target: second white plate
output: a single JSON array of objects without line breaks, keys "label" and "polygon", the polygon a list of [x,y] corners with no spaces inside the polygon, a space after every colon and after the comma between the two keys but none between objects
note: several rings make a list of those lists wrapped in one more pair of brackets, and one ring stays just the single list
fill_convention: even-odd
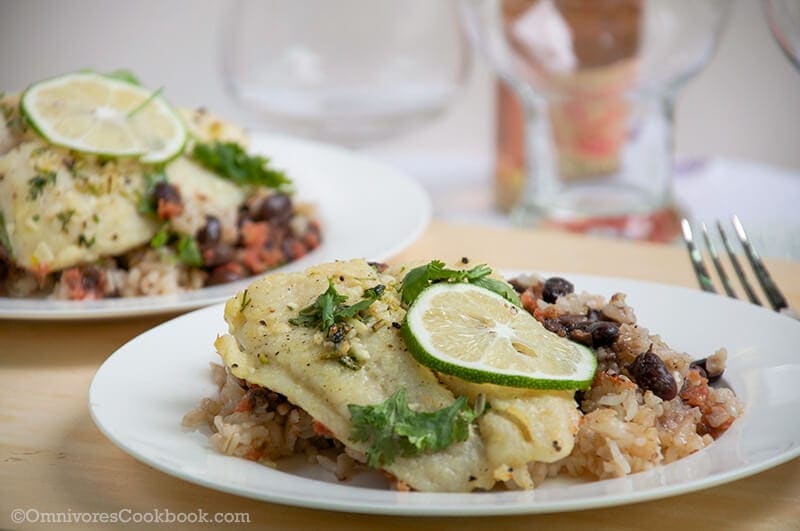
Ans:
[{"label": "second white plate", "polygon": [[[358,257],[379,261],[388,258],[414,241],[427,226],[431,215],[431,203],[424,189],[415,181],[398,170],[333,146],[283,136],[253,135],[251,151],[269,157],[276,167],[285,170],[295,184],[298,200],[314,203],[322,226],[323,243],[308,256],[272,271],[291,271],[304,269],[315,263]],[[95,301],[63,301],[47,299],[21,299],[0,297],[0,319],[90,319],[174,312],[196,308],[222,301],[253,280],[246,280],[172,295],[110,299]]]}]

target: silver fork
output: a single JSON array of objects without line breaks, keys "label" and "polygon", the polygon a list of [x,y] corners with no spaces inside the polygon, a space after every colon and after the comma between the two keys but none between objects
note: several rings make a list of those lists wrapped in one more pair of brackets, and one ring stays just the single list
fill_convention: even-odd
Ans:
[{"label": "silver fork", "polygon": [[[734,230],[756,277],[769,304],[775,311],[796,319],[800,319],[800,315],[790,307],[757,252],[752,245],[738,217],[734,215],[732,219]],[[702,254],[697,247],[690,222],[684,218],[681,222],[683,237],[700,287],[705,291],[713,293],[717,292],[703,260]],[[717,220],[716,227],[729,260],[749,301],[754,304],[761,305],[760,301],[752,287],[745,273],[728,236],[721,223]],[[736,298],[732,284],[722,265],[719,254],[710,236],[708,228],[702,222],[701,229],[707,250],[725,292],[729,297]]]}]

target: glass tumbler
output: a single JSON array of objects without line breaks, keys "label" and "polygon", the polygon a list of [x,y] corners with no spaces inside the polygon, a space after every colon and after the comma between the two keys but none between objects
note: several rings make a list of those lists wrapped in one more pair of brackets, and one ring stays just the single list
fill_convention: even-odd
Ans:
[{"label": "glass tumbler", "polygon": [[522,223],[542,223],[585,232],[596,230],[627,237],[646,237],[651,229],[642,227],[671,210],[674,100],[681,85],[705,65],[713,53],[728,10],[728,0],[461,0],[462,14],[471,39],[522,103],[524,118],[526,177],[516,200],[513,216]]},{"label": "glass tumbler", "polygon": [[404,132],[439,115],[451,101],[466,77],[471,57],[469,44],[459,21],[456,0],[263,0],[240,0],[229,4],[222,37],[222,68],[227,87],[237,101],[259,117],[266,127],[351,146],[358,146]]}]

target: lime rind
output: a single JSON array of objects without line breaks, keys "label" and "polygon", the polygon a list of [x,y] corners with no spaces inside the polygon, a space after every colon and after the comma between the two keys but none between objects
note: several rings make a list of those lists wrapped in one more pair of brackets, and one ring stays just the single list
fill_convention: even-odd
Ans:
[{"label": "lime rind", "polygon": [[509,387],[550,390],[587,389],[593,380],[597,366],[597,359],[589,348],[560,337],[547,330],[531,317],[531,325],[541,327],[540,333],[553,335],[549,340],[560,342],[573,348],[580,358],[576,371],[566,376],[540,372],[520,372],[487,365],[483,363],[457,359],[443,353],[431,354],[437,350],[432,342],[430,334],[421,320],[427,303],[432,297],[445,290],[460,290],[475,289],[483,291],[485,295],[496,299],[499,304],[510,305],[507,301],[495,293],[482,287],[465,284],[438,284],[426,288],[409,308],[404,322],[401,328],[401,333],[413,357],[420,363],[436,371],[476,383],[489,383]]},{"label": "lime rind", "polygon": [[33,130],[51,144],[81,153],[110,158],[137,158],[142,162],[148,164],[160,164],[170,161],[184,152],[188,138],[187,127],[177,111],[164,99],[159,96],[152,98],[152,104],[158,105],[163,114],[170,117],[170,122],[177,130],[165,147],[156,151],[149,151],[141,145],[135,146],[128,149],[115,149],[111,151],[104,149],[97,149],[79,142],[74,138],[62,135],[45,125],[43,119],[39,119],[33,107],[36,96],[43,90],[66,85],[72,82],[81,81],[92,82],[123,90],[139,92],[143,99],[150,98],[153,94],[146,89],[126,81],[93,72],[84,71],[50,78],[31,85],[22,94],[20,101],[20,111]]}]

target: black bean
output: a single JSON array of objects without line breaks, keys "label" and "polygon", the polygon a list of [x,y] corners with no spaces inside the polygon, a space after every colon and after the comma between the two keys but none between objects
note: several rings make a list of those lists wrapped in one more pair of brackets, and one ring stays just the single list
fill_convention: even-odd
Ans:
[{"label": "black bean", "polygon": [[563,324],[557,319],[545,318],[542,324],[545,328],[551,332],[555,333],[560,336],[565,337],[568,332],[565,328]]},{"label": "black bean", "polygon": [[525,285],[516,278],[513,278],[507,281],[514,288],[516,292],[521,294],[521,293],[525,292],[528,286]]},{"label": "black bean", "polygon": [[88,292],[94,292],[98,290],[102,279],[102,272],[97,266],[87,266],[81,272],[81,284],[84,290]]},{"label": "black bean", "polygon": [[204,226],[197,230],[195,237],[198,244],[202,246],[210,244],[215,244],[220,241],[222,229],[220,220],[216,217],[209,214],[206,218],[206,223]]},{"label": "black bean", "polygon": [[691,362],[690,369],[694,369],[698,371],[702,377],[707,378],[709,384],[713,383],[720,379],[724,372],[724,370],[718,373],[710,374],[707,367],[707,357],[702,359]]},{"label": "black bean", "polygon": [[245,276],[242,267],[231,268],[228,263],[212,270],[206,281],[206,285],[214,285],[227,283],[242,279]]},{"label": "black bean", "polygon": [[574,287],[572,283],[560,277],[551,277],[545,281],[542,292],[542,297],[545,302],[551,303],[555,303],[558,297],[574,292]]},{"label": "black bean", "polygon": [[180,193],[176,187],[166,182],[160,181],[154,187],[152,193],[153,201],[157,206],[162,199],[165,203],[181,204],[181,198]]},{"label": "black bean", "polygon": [[591,321],[584,315],[568,314],[564,314],[558,318],[558,320],[568,332],[575,330],[586,330],[591,325]]},{"label": "black bean", "polygon": [[604,321],[596,321],[589,326],[588,330],[591,334],[592,340],[592,346],[595,348],[611,346],[619,336],[619,326],[615,323]]},{"label": "black bean", "polygon": [[205,267],[215,267],[232,261],[235,257],[235,250],[230,245],[223,243],[205,245],[201,246],[201,252]]},{"label": "black bean", "polygon": [[569,332],[568,337],[571,340],[587,346],[592,346],[592,335],[587,330],[580,328],[575,328]]},{"label": "black bean", "polygon": [[6,248],[0,243],[0,282],[4,281],[9,275],[12,268],[12,262],[10,254]]},{"label": "black bean", "polygon": [[674,378],[667,369],[663,361],[660,357],[649,351],[637,356],[633,363],[628,365],[627,369],[638,386],[644,390],[649,390],[663,400],[671,400],[676,396],[678,391],[676,382]]},{"label": "black bean", "polygon": [[368,266],[369,265],[378,272],[382,273],[388,269],[388,264],[381,262],[377,262],[371,261],[373,262],[368,262]]},{"label": "black bean", "polygon": [[292,215],[293,210],[291,198],[287,195],[279,193],[275,193],[264,198],[258,206],[254,214],[254,218],[259,221],[270,221],[277,224],[287,224]]}]

